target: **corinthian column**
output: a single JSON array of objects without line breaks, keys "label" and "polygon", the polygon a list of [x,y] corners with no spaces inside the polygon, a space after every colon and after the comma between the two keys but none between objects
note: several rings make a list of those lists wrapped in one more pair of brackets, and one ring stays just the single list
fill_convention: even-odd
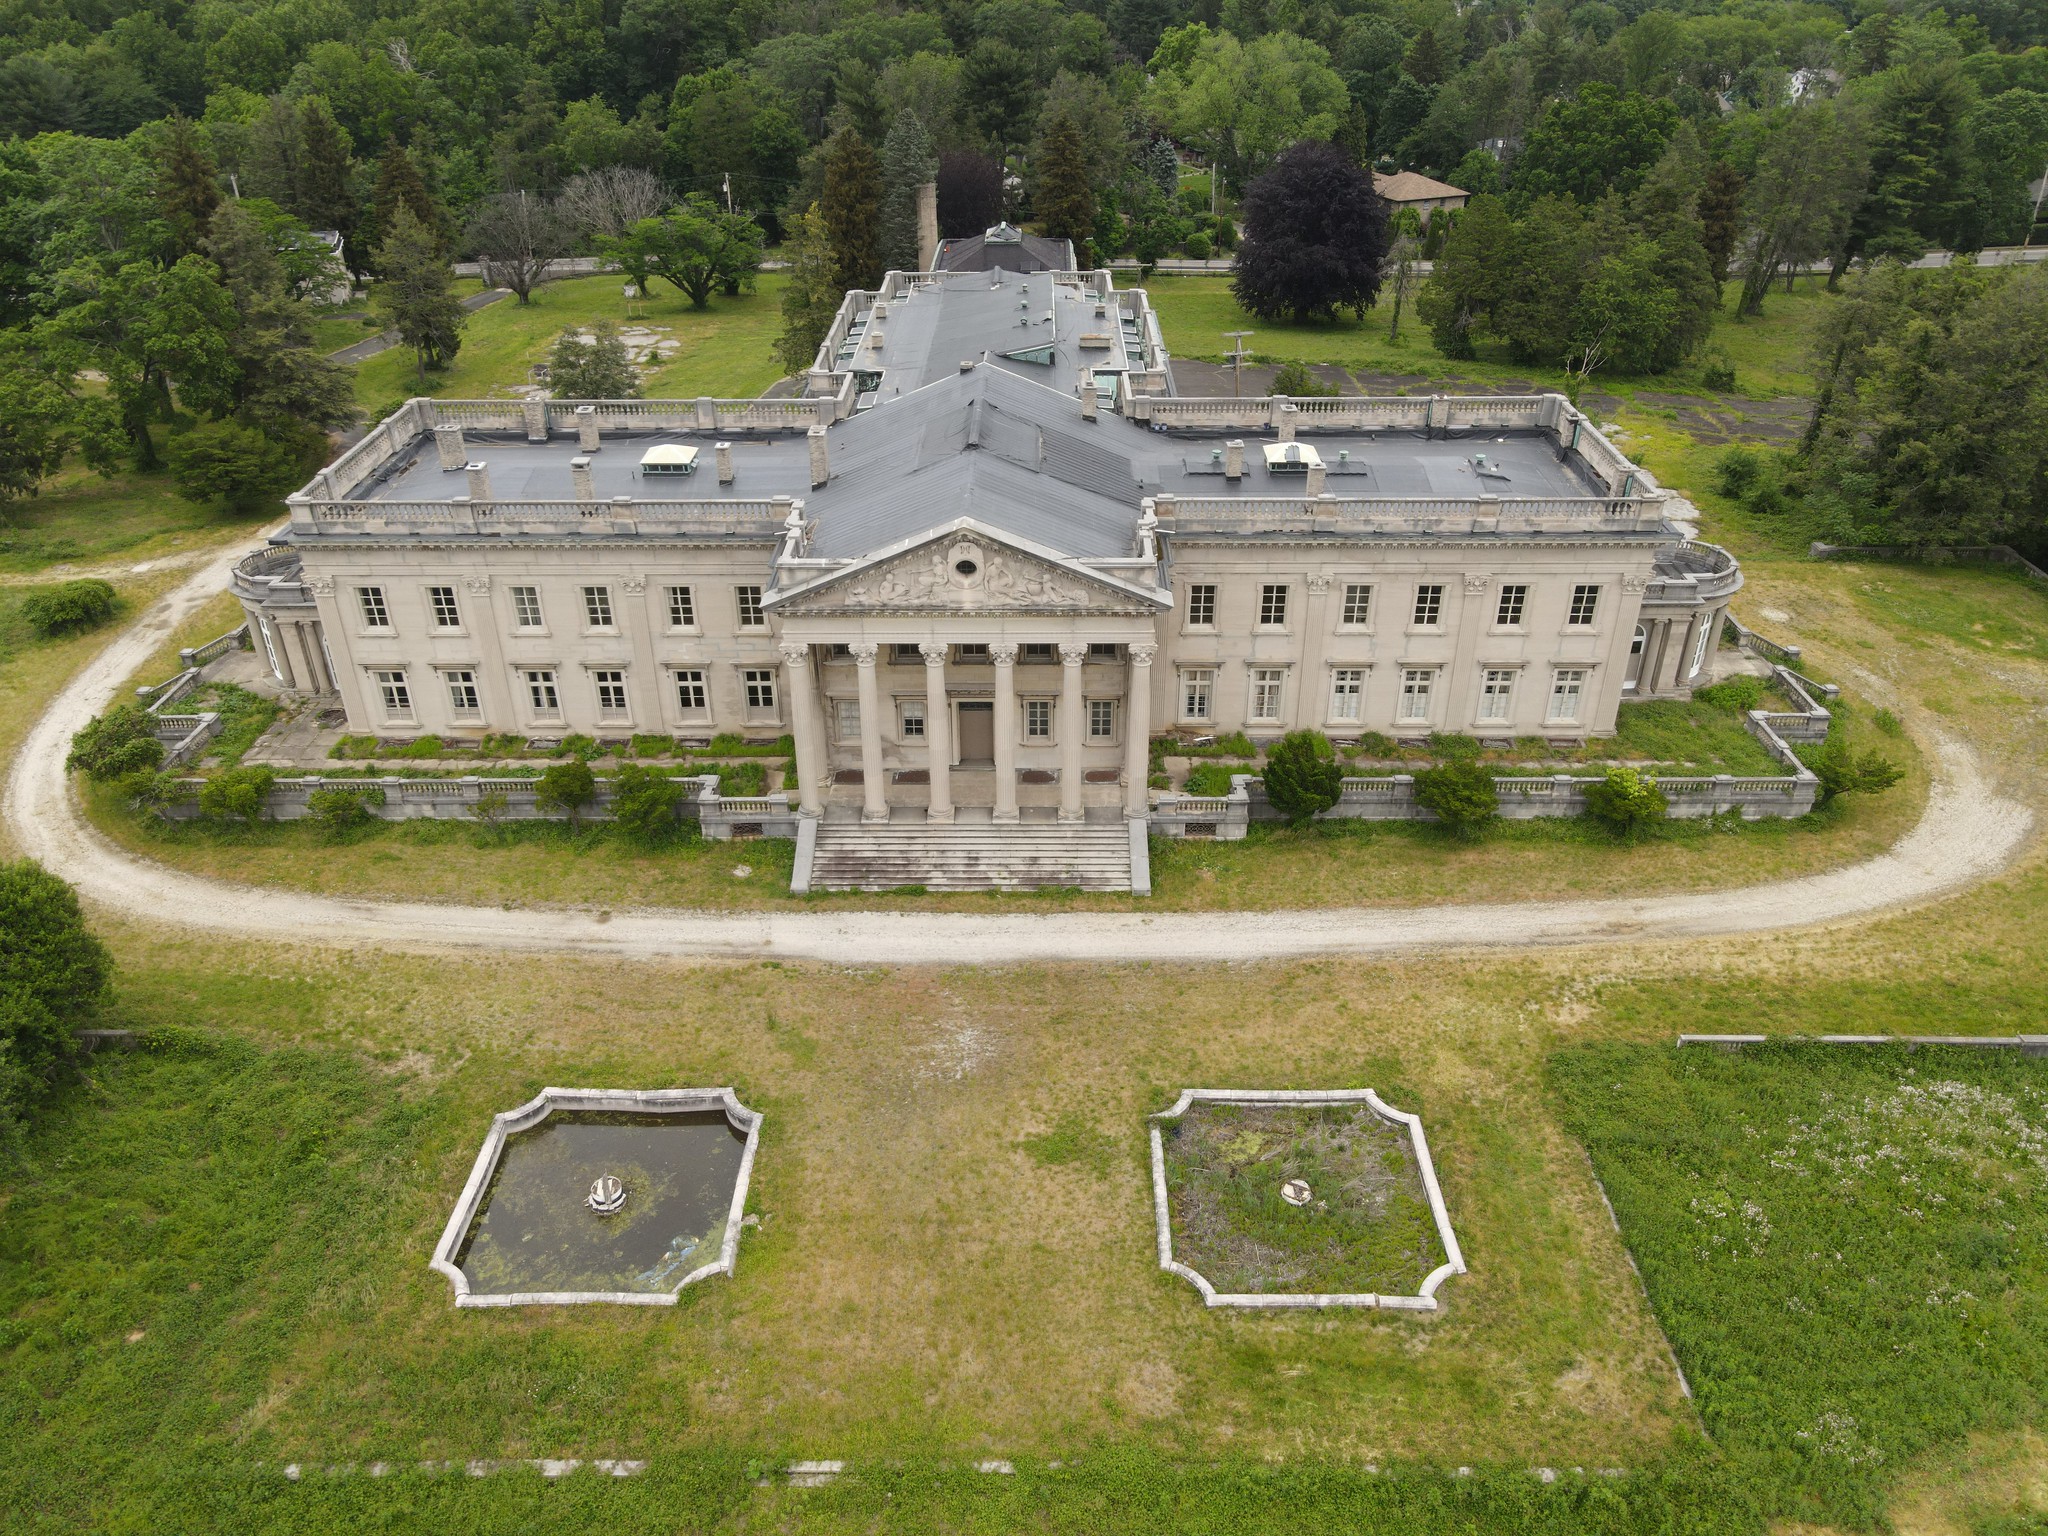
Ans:
[{"label": "corinthian column", "polygon": [[948,645],[929,641],[919,647],[925,661],[927,702],[925,727],[928,752],[930,789],[928,819],[934,822],[951,822],[955,816],[950,790],[951,733],[949,708],[945,680]]},{"label": "corinthian column", "polygon": [[809,662],[810,647],[806,644],[788,643],[778,647],[786,669],[791,707],[791,724],[797,769],[800,813],[810,816],[820,815],[822,807],[823,756],[816,689]]},{"label": "corinthian column", "polygon": [[1018,728],[1014,669],[1018,650],[1014,643],[996,643],[990,647],[995,673],[994,720],[995,807],[992,818],[997,822],[1015,822],[1019,820],[1016,751]]},{"label": "corinthian column", "polygon": [[1059,820],[1066,822],[1081,821],[1084,816],[1082,797],[1084,728],[1083,724],[1082,671],[1088,652],[1087,644],[1062,643],[1059,648],[1062,664],[1062,685],[1058,707],[1058,726],[1061,770]]},{"label": "corinthian column", "polygon": [[1152,682],[1151,667],[1157,647],[1147,644],[1134,644],[1128,647],[1129,661],[1125,716],[1126,746],[1126,807],[1128,815],[1141,817],[1149,814],[1149,720]]},{"label": "corinthian column", "polygon": [[863,783],[863,821],[887,821],[889,813],[885,792],[881,739],[881,708],[877,671],[877,646],[873,644],[855,644],[850,648],[857,664],[861,759]]}]

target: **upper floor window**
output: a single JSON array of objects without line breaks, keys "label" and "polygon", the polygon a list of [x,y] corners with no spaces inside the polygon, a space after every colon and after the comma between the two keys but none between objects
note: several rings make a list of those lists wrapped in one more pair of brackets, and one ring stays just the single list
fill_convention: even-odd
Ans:
[{"label": "upper floor window", "polygon": [[1057,648],[1054,643],[1025,643],[1020,648],[1020,662],[1032,664],[1052,664],[1058,662]]},{"label": "upper floor window", "polygon": [[1259,622],[1261,626],[1270,627],[1284,626],[1287,618],[1288,587],[1284,584],[1263,584],[1261,593]]},{"label": "upper floor window", "polygon": [[1188,587],[1186,623],[1192,628],[1209,628],[1215,625],[1217,586],[1212,583],[1195,583]]},{"label": "upper floor window", "polygon": [[1596,584],[1579,584],[1574,587],[1568,615],[1568,625],[1575,627],[1588,627],[1594,624],[1602,587]]},{"label": "upper floor window", "polygon": [[757,586],[742,586],[735,589],[739,628],[765,628],[767,621],[763,606],[761,588]]},{"label": "upper floor window", "polygon": [[1506,628],[1519,627],[1523,621],[1528,589],[1527,584],[1506,584],[1501,587],[1498,598],[1495,623],[1497,627]]},{"label": "upper floor window", "polygon": [[694,628],[696,624],[693,589],[687,586],[672,586],[667,588],[667,598],[670,627],[679,629]]},{"label": "upper floor window", "polygon": [[953,659],[956,664],[969,665],[988,665],[992,663],[992,659],[989,645],[985,643],[966,643],[957,645],[954,649]]},{"label": "upper floor window", "polygon": [[373,672],[372,676],[379,690],[384,711],[389,717],[408,718],[411,714],[412,706],[406,674],[404,670],[385,670]]},{"label": "upper floor window", "polygon": [[1442,584],[1424,584],[1417,586],[1412,617],[1413,626],[1419,628],[1437,627],[1442,619],[1444,588]]},{"label": "upper floor window", "polygon": [[440,629],[456,629],[460,627],[460,616],[456,593],[453,586],[436,586],[427,588],[434,625]]},{"label": "upper floor window", "polygon": [[510,589],[516,627],[523,629],[541,629],[544,625],[538,587],[529,585],[514,585]]},{"label": "upper floor window", "polygon": [[365,626],[372,629],[387,629],[391,627],[389,612],[383,588],[379,586],[366,586],[358,589],[359,602]]},{"label": "upper floor window", "polygon": [[582,589],[586,610],[586,616],[589,627],[595,629],[609,629],[615,626],[610,590],[604,586],[586,586]]},{"label": "upper floor window", "polygon": [[1090,661],[1103,661],[1114,662],[1121,659],[1121,647],[1114,643],[1089,643],[1087,655]]},{"label": "upper floor window", "polygon": [[1088,700],[1088,736],[1091,741],[1101,742],[1113,740],[1115,725],[1115,704],[1113,700]]},{"label": "upper floor window", "polygon": [[899,642],[890,644],[890,655],[893,663],[909,665],[922,665],[924,661],[920,645],[916,643],[905,643]]},{"label": "upper floor window", "polygon": [[1341,623],[1347,626],[1365,626],[1370,623],[1372,588],[1369,584],[1352,583],[1345,586],[1344,591]]},{"label": "upper floor window", "polygon": [[1025,737],[1032,741],[1050,741],[1052,733],[1052,701],[1045,699],[1024,700]]}]

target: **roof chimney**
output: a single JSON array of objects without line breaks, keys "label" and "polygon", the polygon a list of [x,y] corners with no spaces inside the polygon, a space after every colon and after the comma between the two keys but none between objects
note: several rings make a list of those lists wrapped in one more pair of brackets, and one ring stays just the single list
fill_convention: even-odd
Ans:
[{"label": "roof chimney", "polygon": [[734,481],[735,475],[732,454],[732,444],[722,441],[715,444],[715,457],[718,483],[722,485],[731,485]]},{"label": "roof chimney", "polygon": [[1292,442],[1295,438],[1299,408],[1284,397],[1274,397],[1273,409],[1279,442]]},{"label": "roof chimney", "polygon": [[1311,497],[1321,496],[1325,490],[1327,469],[1320,461],[1309,465],[1306,472],[1306,494]]},{"label": "roof chimney", "polygon": [[597,452],[600,447],[599,430],[595,405],[581,405],[575,408],[575,417],[580,450],[586,454]]},{"label": "roof chimney", "polygon": [[443,471],[461,470],[468,464],[463,428],[458,425],[437,425],[433,430],[439,454],[440,466]]},{"label": "roof chimney", "polygon": [[1082,381],[1080,393],[1082,415],[1085,420],[1092,421],[1096,420],[1098,415],[1098,390],[1092,373]]},{"label": "roof chimney", "polygon": [[595,496],[590,457],[586,455],[578,455],[570,460],[574,490],[574,498],[579,501],[595,501]]},{"label": "roof chimney", "polygon": [[1225,445],[1224,473],[1227,479],[1234,481],[1242,478],[1244,473],[1245,447],[1242,440],[1228,440]]},{"label": "roof chimney", "polygon": [[473,502],[487,502],[491,500],[491,495],[487,464],[483,461],[471,461],[464,466],[467,472],[470,495]]},{"label": "roof chimney", "polygon": [[829,478],[827,430],[824,426],[813,426],[807,429],[809,453],[811,489],[815,490],[825,485]]}]

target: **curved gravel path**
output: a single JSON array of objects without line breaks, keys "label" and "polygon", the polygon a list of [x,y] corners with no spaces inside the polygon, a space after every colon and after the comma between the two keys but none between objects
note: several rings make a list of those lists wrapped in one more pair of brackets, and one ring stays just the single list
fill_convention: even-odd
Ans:
[{"label": "curved gravel path", "polygon": [[2029,808],[1994,794],[1965,743],[1938,738],[1938,776],[1922,819],[1895,847],[1870,861],[1816,875],[1733,890],[1583,901],[1278,912],[981,914],[898,912],[701,913],[684,910],[617,912],[497,908],[336,898],[217,881],[179,872],[118,848],[85,823],[69,792],[63,761],[71,736],[193,611],[221,590],[239,549],[213,560],[151,609],[62,689],[25,739],[0,807],[22,851],[75,884],[89,902],[143,919],[235,935],[289,934],[303,941],[394,948],[566,952],[629,959],[715,955],[755,955],[859,963],[991,963],[1036,959],[1230,961],[1318,954],[1565,944],[1753,933],[1865,916],[1935,897],[1991,876],[2016,856],[2033,822]]}]

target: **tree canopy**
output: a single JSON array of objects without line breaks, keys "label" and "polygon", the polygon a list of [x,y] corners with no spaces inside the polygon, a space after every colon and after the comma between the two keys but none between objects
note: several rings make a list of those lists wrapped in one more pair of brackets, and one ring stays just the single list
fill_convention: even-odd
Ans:
[{"label": "tree canopy", "polygon": [[1255,316],[1303,321],[1327,319],[1343,308],[1361,315],[1375,303],[1389,237],[1386,207],[1369,178],[1343,151],[1329,143],[1306,141],[1287,149],[1251,186],[1244,200],[1245,229],[1232,286],[1239,303]]}]

